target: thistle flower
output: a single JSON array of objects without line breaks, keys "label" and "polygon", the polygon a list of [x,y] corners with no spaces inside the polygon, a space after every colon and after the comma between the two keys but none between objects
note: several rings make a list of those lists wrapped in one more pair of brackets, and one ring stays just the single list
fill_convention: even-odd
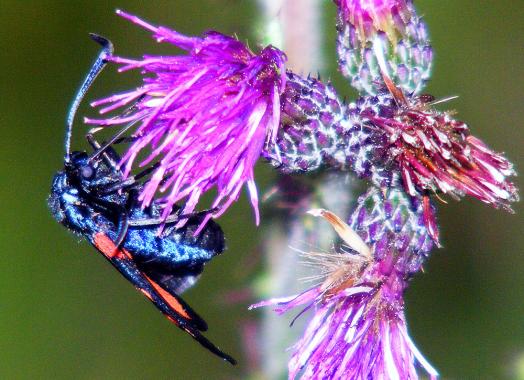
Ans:
[{"label": "thistle flower", "polygon": [[[375,167],[371,169],[376,183],[382,185],[390,183],[392,174],[401,173],[403,185],[407,193],[413,196],[443,193],[457,199],[467,194],[495,207],[511,211],[510,203],[518,200],[517,188],[506,178],[516,174],[511,163],[502,155],[491,150],[478,138],[470,134],[469,128],[464,122],[455,120],[450,112],[440,112],[432,107],[434,99],[429,96],[407,97],[397,88],[392,86],[389,92],[378,96],[361,98],[350,107],[349,113],[354,116],[354,133],[358,135],[364,131],[370,143],[364,150],[371,153]],[[366,177],[365,171],[358,173]],[[357,164],[354,169],[359,172]]]},{"label": "thistle flower", "polygon": [[411,0],[333,0],[339,8],[341,18],[352,25],[356,28],[357,36],[361,42],[372,40],[375,35],[379,32],[385,32],[389,39],[395,41],[404,33],[407,25],[414,12],[413,6]]},{"label": "thistle flower", "polygon": [[351,85],[363,94],[376,95],[380,89],[382,71],[393,79],[396,84],[408,93],[417,93],[421,91],[430,77],[433,55],[425,24],[417,15],[411,0],[334,0],[339,9],[337,28],[337,49],[339,57],[339,67],[341,71],[350,81]]},{"label": "thistle flower", "polygon": [[268,301],[254,306],[278,305],[276,311],[283,313],[303,304],[307,307],[317,306],[315,313],[302,338],[293,348],[293,355],[288,365],[289,379],[294,379],[300,375],[302,379],[345,379],[349,380],[370,379],[402,379],[411,380],[418,379],[415,363],[420,363],[433,380],[437,378],[438,374],[422,355],[409,337],[405,320],[402,292],[400,281],[391,275],[376,277],[375,281],[382,279],[385,283],[371,282],[350,286],[326,298],[325,292],[321,286],[309,290],[301,295]]},{"label": "thistle flower", "polygon": [[[351,248],[349,252],[325,254],[306,254],[310,261],[320,267],[322,282],[299,295],[262,302],[251,307],[275,305],[277,313],[283,313],[303,304],[304,311],[314,307],[314,314],[302,338],[292,349],[292,357],[288,366],[290,380],[300,375],[304,379],[418,379],[415,363],[420,363],[432,379],[436,379],[437,373],[418,351],[407,332],[402,295],[413,270],[414,257],[425,257],[431,247],[431,240],[427,233],[423,233],[425,245],[412,244],[416,235],[411,229],[413,225],[418,225],[419,231],[424,231],[424,225],[413,221],[418,220],[416,208],[409,208],[402,225],[387,223],[401,210],[394,201],[402,204],[406,196],[402,191],[393,191],[385,199],[377,189],[373,189],[359,199],[359,207],[353,214],[351,225],[357,227],[355,231],[333,214],[325,210],[312,210],[314,215],[321,216],[330,222],[343,240]],[[384,233],[376,234],[377,227]]]},{"label": "thistle flower", "polygon": [[109,60],[122,66],[119,71],[138,69],[144,74],[143,85],[135,89],[99,100],[92,103],[103,114],[125,107],[130,107],[118,116],[101,120],[87,119],[88,123],[102,126],[125,125],[125,129],[137,125],[132,135],[133,141],[121,161],[127,175],[131,172],[138,155],[148,148],[148,155],[139,165],[143,167],[158,161],[139,198],[144,207],[148,206],[160,190],[165,205],[162,217],[167,218],[176,202],[186,198],[183,214],[194,210],[202,194],[216,187],[217,195],[211,207],[219,209],[207,217],[203,224],[212,216],[217,218],[237,199],[243,185],[247,184],[257,223],[259,219],[257,190],[254,180],[253,168],[265,144],[274,141],[280,118],[280,97],[286,85],[285,54],[270,45],[256,55],[240,41],[216,32],[209,32],[202,37],[189,37],[167,28],[154,26],[136,17],[117,10],[119,15],[152,32],[158,42],[167,42],[188,52],[185,56],[145,56],[141,61],[113,56]]}]

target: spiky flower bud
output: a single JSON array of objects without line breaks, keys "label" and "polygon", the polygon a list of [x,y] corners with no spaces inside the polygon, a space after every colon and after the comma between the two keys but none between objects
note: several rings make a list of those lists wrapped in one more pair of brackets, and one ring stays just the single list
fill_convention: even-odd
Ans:
[{"label": "spiky flower bud", "polygon": [[409,196],[402,189],[394,187],[383,191],[375,187],[370,187],[367,192],[358,199],[357,207],[350,217],[350,226],[369,244],[374,247],[374,259],[378,261],[382,260],[393,251],[397,259],[397,268],[406,278],[419,271],[427,258],[433,246],[432,232],[428,225],[436,231],[436,223],[434,217],[434,209],[430,204],[428,213],[425,209],[423,198]]},{"label": "spiky flower bud", "polygon": [[380,90],[382,79],[382,73],[389,75],[398,86],[408,93],[419,93],[425,86],[430,77],[433,55],[425,24],[417,14],[411,0],[334,0],[338,7],[337,38],[337,49],[339,57],[339,67],[343,75],[349,79],[352,86],[363,94],[376,95]]},{"label": "spiky flower bud", "polygon": [[367,128],[363,128],[359,113],[360,109],[352,103],[349,107],[340,100],[332,86],[310,76],[306,79],[288,72],[285,91],[281,99],[281,124],[276,136],[275,143],[267,145],[263,153],[270,163],[284,173],[301,173],[314,171],[321,168],[341,170],[354,170],[361,178],[367,178],[372,176],[378,178],[375,182],[383,186],[388,186],[390,181],[390,172],[382,173],[384,169],[373,164],[375,160],[376,147],[387,142],[374,140],[375,136]]},{"label": "spiky flower bud", "polygon": [[287,73],[286,87],[281,98],[281,117],[280,124],[274,144],[269,144],[263,155],[270,160],[271,164],[279,168],[285,173],[313,171],[327,164],[331,157],[338,149],[340,142],[340,132],[347,128],[341,126],[344,122],[344,108],[332,86],[312,77],[303,78],[290,72]]}]

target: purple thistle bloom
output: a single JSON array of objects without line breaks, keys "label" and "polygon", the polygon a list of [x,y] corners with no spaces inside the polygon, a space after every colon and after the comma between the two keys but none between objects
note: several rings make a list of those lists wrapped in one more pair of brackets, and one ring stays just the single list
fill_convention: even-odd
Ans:
[{"label": "purple thistle bloom", "polygon": [[407,25],[414,12],[413,6],[411,0],[334,0],[339,9],[342,19],[351,24],[357,29],[358,36],[363,44],[366,40],[371,40],[377,32],[385,32],[390,40],[396,41],[399,34],[404,34]]},{"label": "purple thistle bloom", "polygon": [[92,105],[96,107],[101,106],[100,113],[104,114],[128,106],[132,107],[117,116],[101,120],[87,119],[87,123],[105,126],[138,124],[133,134],[134,141],[122,158],[126,176],[130,173],[139,154],[148,148],[150,153],[140,164],[141,168],[158,160],[159,164],[146,184],[139,198],[146,208],[159,193],[166,193],[161,198],[165,205],[162,217],[167,218],[176,202],[187,199],[182,213],[192,213],[202,194],[215,187],[218,193],[212,205],[219,210],[207,217],[219,217],[238,197],[243,184],[247,184],[258,224],[258,199],[253,170],[255,164],[266,144],[274,141],[280,118],[280,97],[286,85],[285,54],[270,45],[256,55],[237,39],[215,32],[209,32],[203,37],[188,37],[167,28],[153,26],[134,16],[117,10],[119,15],[152,32],[158,42],[168,42],[188,52],[186,56],[144,56],[141,61],[113,56],[109,60],[122,66],[119,71],[138,69],[144,74],[142,86],[127,92],[96,101]]},{"label": "purple thistle bloom", "polygon": [[417,361],[430,375],[431,379],[436,379],[438,375],[436,371],[421,354],[408,335],[404,312],[404,305],[402,297],[403,287],[399,280],[390,274],[382,284],[368,282],[347,287],[326,298],[325,290],[320,286],[311,289],[301,295],[264,302],[254,306],[278,305],[275,310],[279,313],[283,313],[295,307],[316,305],[316,310],[301,340],[292,348],[293,354],[288,366],[290,380],[299,376],[303,379],[319,380],[332,379],[358,380],[363,379],[387,379],[410,380],[419,379],[415,365]]},{"label": "purple thistle bloom", "polygon": [[343,75],[349,79],[352,86],[362,94],[376,95],[380,89],[381,77],[383,72],[391,77],[397,85],[409,93],[419,93],[425,86],[430,77],[433,57],[432,51],[425,23],[417,14],[411,0],[334,0],[339,8],[337,26],[337,50],[339,58],[339,67]]},{"label": "purple thistle bloom", "polygon": [[418,379],[416,364],[420,364],[433,380],[439,375],[417,349],[408,334],[405,320],[403,294],[412,275],[420,269],[432,246],[432,240],[422,220],[423,207],[399,189],[391,189],[386,195],[376,188],[372,188],[359,199],[358,206],[351,218],[352,229],[333,214],[324,210],[314,210],[312,214],[322,216],[332,224],[351,251],[340,253],[307,253],[306,258],[320,267],[320,272],[324,275],[322,283],[296,296],[274,299],[257,304],[252,307],[273,305],[280,315],[298,306],[304,306],[303,311],[313,308],[314,313],[302,338],[292,349],[292,357],[288,365],[290,380],[300,376],[304,379],[400,379]]}]

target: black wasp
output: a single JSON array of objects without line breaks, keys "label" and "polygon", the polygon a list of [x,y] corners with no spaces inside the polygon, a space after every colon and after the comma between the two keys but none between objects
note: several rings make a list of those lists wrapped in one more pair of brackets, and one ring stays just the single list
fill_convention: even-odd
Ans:
[{"label": "black wasp", "polygon": [[[149,299],[169,319],[209,350],[234,365],[236,360],[223,352],[201,334],[207,330],[207,323],[178,295],[196,281],[203,270],[204,264],[225,250],[224,234],[218,224],[210,220],[198,236],[193,236],[206,214],[200,213],[185,216],[174,214],[166,220],[164,235],[158,236],[159,226],[163,221],[160,217],[160,206],[154,203],[143,211],[138,205],[138,194],[142,186],[140,180],[151,172],[154,167],[125,179],[118,166],[119,157],[111,146],[116,141],[116,137],[104,144],[98,143],[91,133],[85,136],[94,151],[90,153],[69,151],[74,117],[81,101],[93,81],[106,64],[106,57],[112,53],[113,47],[111,42],[97,35],[91,35],[103,48],[79,90],[68,114],[64,166],[54,177],[48,202],[55,219],[71,231],[85,238],[128,280]],[[183,227],[176,229],[172,225],[184,217],[188,221]]]}]

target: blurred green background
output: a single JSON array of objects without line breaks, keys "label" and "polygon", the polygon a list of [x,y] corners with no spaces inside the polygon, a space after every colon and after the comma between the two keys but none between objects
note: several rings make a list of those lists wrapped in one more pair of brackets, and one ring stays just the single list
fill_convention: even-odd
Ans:
[{"label": "blurred green background", "polygon": [[[186,298],[210,322],[209,338],[241,361],[235,369],[203,350],[187,336],[169,323],[86,243],[75,238],[51,218],[46,203],[52,175],[62,167],[64,120],[70,101],[98,49],[87,37],[87,32],[96,32],[111,38],[122,55],[132,56],[161,51],[149,38],[148,34],[113,15],[118,6],[154,22],[171,26],[186,34],[199,34],[210,27],[255,42],[254,20],[259,13],[255,1],[242,0],[100,1],[0,1],[0,123],[3,142],[0,149],[0,201],[2,205],[0,221],[0,379],[243,379],[249,370],[245,364],[239,326],[255,314],[246,310],[248,300],[231,305],[223,301],[226,293],[246,285],[239,273],[260,239],[245,197],[220,221],[228,237],[228,253],[210,263],[198,286],[188,292]],[[511,379],[524,378],[524,241],[523,206],[516,204],[516,216],[492,209],[475,200],[441,205],[439,216],[445,248],[434,252],[424,274],[414,280],[407,294],[408,319],[415,342],[445,379]],[[487,141],[496,150],[503,151],[523,170],[524,6],[522,1],[506,0],[421,0],[415,2],[429,25],[436,56],[433,79],[427,91],[438,97],[461,95],[451,104],[470,125],[474,133]],[[334,6],[325,0],[326,54],[332,63],[323,74],[332,78],[339,92],[354,97],[335,68],[334,55]],[[110,69],[102,75],[87,99],[130,87],[138,78],[132,75],[118,76]],[[273,173],[262,164],[257,177],[262,191],[271,184]],[[80,149],[84,130],[79,122],[74,145]]]}]

